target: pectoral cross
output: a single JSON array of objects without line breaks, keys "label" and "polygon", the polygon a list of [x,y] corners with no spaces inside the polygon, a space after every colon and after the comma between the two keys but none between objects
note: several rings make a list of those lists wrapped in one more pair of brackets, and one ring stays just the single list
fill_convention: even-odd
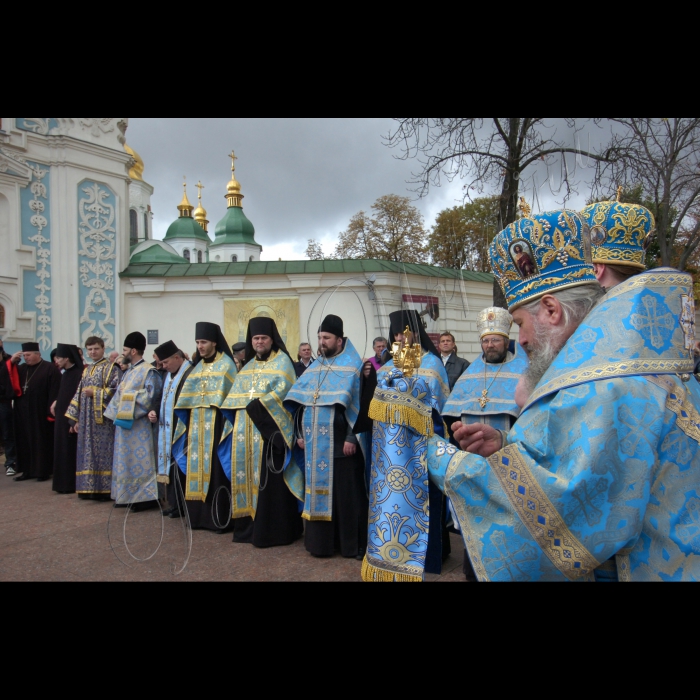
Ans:
[{"label": "pectoral cross", "polygon": [[487,404],[491,401],[487,398],[488,396],[488,391],[489,390],[485,389],[482,391],[482,395],[479,401],[482,411],[486,409]]},{"label": "pectoral cross", "polygon": [[315,406],[317,402],[317,401],[320,396],[320,392],[318,388],[314,393],[313,398],[313,402]]},{"label": "pectoral cross", "polygon": [[253,382],[253,386],[252,384],[251,389],[249,395],[249,400],[252,400],[255,392],[255,385]]}]

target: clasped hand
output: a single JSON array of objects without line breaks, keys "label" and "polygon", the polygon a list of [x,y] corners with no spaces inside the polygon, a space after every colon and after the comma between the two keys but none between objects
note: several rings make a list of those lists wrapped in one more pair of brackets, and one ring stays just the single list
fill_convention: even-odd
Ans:
[{"label": "clasped hand", "polygon": [[463,451],[478,455],[486,458],[490,457],[503,448],[503,442],[501,432],[490,426],[481,423],[477,423],[466,425],[461,422],[453,423],[452,429],[454,433],[454,438],[458,443]]}]

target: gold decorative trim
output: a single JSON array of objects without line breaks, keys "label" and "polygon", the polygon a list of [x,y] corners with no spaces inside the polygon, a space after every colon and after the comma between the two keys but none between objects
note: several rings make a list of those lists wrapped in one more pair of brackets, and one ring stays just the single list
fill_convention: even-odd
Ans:
[{"label": "gold decorative trim", "polygon": [[637,275],[609,290],[606,295],[606,300],[619,297],[638,288],[650,286],[657,287],[661,287],[682,286],[692,290],[692,279],[689,274],[681,272],[672,268],[657,268],[657,269]]},{"label": "gold decorative trim", "polygon": [[623,360],[612,364],[594,366],[583,370],[576,370],[567,375],[558,377],[539,388],[532,395],[524,408],[523,412],[543,397],[570,387],[589,382],[621,377],[663,374],[692,373],[694,366],[692,360],[657,360],[641,359],[627,361]]},{"label": "gold decorative trim", "polygon": [[669,377],[648,377],[647,379],[667,392],[666,408],[676,415],[676,423],[678,427],[684,434],[697,443],[700,443],[700,414],[695,407],[689,397],[684,387],[679,387],[674,380]]},{"label": "gold decorative trim", "polygon": [[535,479],[516,445],[511,445],[487,460],[517,514],[537,544],[562,574],[572,581],[577,581],[589,577],[595,569],[601,565],[567,527],[557,511]]},{"label": "gold decorative trim", "polygon": [[647,267],[644,263],[645,251],[636,251],[621,249],[614,249],[602,247],[593,247],[593,263],[600,264],[613,264],[635,268],[643,270]]},{"label": "gold decorative trim", "polygon": [[368,560],[367,556],[364,557],[361,574],[363,582],[387,582],[410,583],[410,582],[419,583],[423,581],[423,577],[420,575],[403,574],[384,570],[371,564]]},{"label": "gold decorative trim", "polygon": [[629,554],[617,554],[616,559],[618,579],[619,582],[632,582],[631,573],[631,567]]},{"label": "gold decorative trim", "polygon": [[509,305],[509,310],[511,313],[519,308],[523,305],[531,302],[544,295],[561,291],[565,289],[591,284],[598,284],[597,280],[593,279],[589,279],[583,281],[554,286],[542,291],[533,294],[511,305],[511,300],[517,299],[521,294],[512,295],[507,298],[507,302]]}]

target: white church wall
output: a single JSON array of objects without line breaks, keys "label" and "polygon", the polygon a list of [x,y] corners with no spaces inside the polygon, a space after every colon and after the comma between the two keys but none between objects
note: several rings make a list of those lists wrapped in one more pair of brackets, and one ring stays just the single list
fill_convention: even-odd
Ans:
[{"label": "white church wall", "polygon": [[[0,172],[0,190],[10,203],[9,237],[2,236],[4,242],[9,238],[9,256],[3,250],[0,272],[0,292],[13,300],[15,326],[10,335],[15,343],[38,340],[46,357],[57,342],[80,343],[91,333],[103,336],[110,345],[120,324],[118,273],[127,263],[129,254],[127,164],[131,158],[122,149],[124,119],[12,118],[12,130],[0,137],[0,147],[5,173]],[[10,123],[3,118],[3,127]]]},{"label": "white church wall", "polygon": [[[189,354],[193,346],[195,324],[199,321],[211,321],[224,327],[224,300],[290,297],[299,297],[299,337],[317,347],[316,333],[323,316],[334,313],[344,319],[345,332],[361,355],[368,357],[372,355],[372,343],[375,337],[388,334],[388,314],[401,308],[405,286],[393,275],[382,276],[375,285],[376,300],[370,300],[369,289],[363,282],[342,274],[312,275],[289,275],[200,278],[131,278],[123,280],[125,321],[124,332],[158,330],[160,343],[172,339]],[[441,300],[441,317],[438,322],[438,331],[448,330],[455,335],[462,355],[471,361],[480,351],[476,322],[479,311],[492,304],[492,289],[490,284],[466,283],[457,295],[445,294]],[[414,291],[425,290],[425,278],[410,275],[408,279]],[[155,347],[148,346],[149,358]],[[295,357],[297,348],[288,348]]]}]

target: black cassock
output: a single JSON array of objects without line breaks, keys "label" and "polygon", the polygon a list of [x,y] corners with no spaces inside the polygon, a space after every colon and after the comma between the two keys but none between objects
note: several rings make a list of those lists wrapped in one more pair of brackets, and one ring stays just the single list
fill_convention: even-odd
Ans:
[{"label": "black cassock", "polygon": [[[233,541],[237,543],[251,543],[258,548],[265,548],[291,545],[303,535],[303,524],[297,500],[285,483],[283,470],[285,455],[285,444],[277,425],[259,399],[255,399],[246,408],[248,415],[264,439],[262,447],[263,462],[260,469],[260,485],[255,520],[249,517],[236,519]],[[265,460],[269,454],[272,458],[272,470]],[[271,446],[270,441],[274,436]]]},{"label": "black cassock", "polygon": [[61,377],[55,412],[53,490],[60,493],[75,493],[76,487],[76,472],[78,435],[68,432],[73,424],[65,415],[76,393],[81,380],[84,367],[75,365],[70,369],[66,370]]},{"label": "black cassock", "polygon": [[[368,496],[368,476],[365,456],[358,444],[355,456],[345,457],[344,450],[348,426],[344,408],[336,406],[334,429],[334,441],[335,449],[333,471],[333,518],[331,522],[311,521],[305,523],[305,547],[310,554],[317,557],[331,557],[338,549],[343,557],[350,558],[364,555],[367,546],[369,501]],[[377,385],[376,370],[372,367],[370,377],[366,378],[362,375],[360,412],[354,430],[355,435],[372,430],[372,422],[368,417],[369,408]],[[300,423],[302,411],[297,414]]]},{"label": "black cassock", "polygon": [[24,364],[18,367],[22,396],[15,399],[14,406],[14,420],[17,454],[17,470],[26,478],[48,479],[52,475],[54,456],[54,423],[50,408],[58,396],[61,374],[53,363],[43,361],[37,365],[31,366]]}]

